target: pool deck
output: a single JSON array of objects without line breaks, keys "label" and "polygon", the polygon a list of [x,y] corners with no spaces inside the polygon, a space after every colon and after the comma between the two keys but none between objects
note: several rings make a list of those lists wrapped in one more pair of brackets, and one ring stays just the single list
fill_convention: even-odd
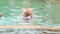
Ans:
[{"label": "pool deck", "polygon": [[16,28],[20,29],[18,28],[29,29],[44,29],[53,30],[60,31],[60,28],[56,28],[48,26],[36,26],[30,25],[32,26],[0,26],[0,28]]}]

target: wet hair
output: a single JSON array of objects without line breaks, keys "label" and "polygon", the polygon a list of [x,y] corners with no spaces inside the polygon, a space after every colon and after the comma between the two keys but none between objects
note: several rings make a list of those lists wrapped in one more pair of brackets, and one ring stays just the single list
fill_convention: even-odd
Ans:
[{"label": "wet hair", "polygon": [[28,12],[26,12],[26,17],[30,15],[30,13]]}]

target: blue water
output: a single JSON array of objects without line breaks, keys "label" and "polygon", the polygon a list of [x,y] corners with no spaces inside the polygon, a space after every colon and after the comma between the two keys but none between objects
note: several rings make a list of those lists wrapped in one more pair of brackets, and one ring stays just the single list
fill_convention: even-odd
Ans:
[{"label": "blue water", "polygon": [[[60,26],[60,22],[59,24],[60,20],[60,4],[49,3],[51,2],[53,1],[51,1],[48,3],[43,0],[34,0],[36,1],[32,0],[26,0],[28,1],[20,0],[0,0],[0,14],[1,12],[3,16],[2,17],[1,19],[0,17],[0,26],[10,26],[8,25],[15,26],[26,25],[28,25],[26,26],[31,25],[32,22],[33,24],[33,25],[46,26],[50,26],[55,28],[59,28]],[[0,28],[0,34],[45,34],[42,32],[46,32],[48,34],[60,34],[60,32],[48,31],[48,28],[47,30],[39,29],[10,29]],[[29,21],[31,23],[28,23],[28,21],[23,20],[23,16],[22,15],[24,7],[25,8],[33,8],[34,12],[33,19]]]},{"label": "blue water", "polygon": [[[52,26],[52,27],[59,27],[60,26],[59,22],[60,22],[59,14],[60,14],[59,10],[60,11],[59,9],[60,4],[52,4],[52,3],[48,3],[43,0],[40,0],[40,2],[37,0],[37,1],[33,1],[33,0],[27,0],[27,1],[24,1],[24,0],[10,0],[9,2],[8,0],[4,0],[4,1],[0,0],[0,6],[1,8],[0,8],[0,11],[2,13],[3,16],[2,16],[2,18],[0,18],[0,26],[5,26],[6,25],[8,26],[8,25],[14,25],[14,26],[17,26],[17,25],[30,25],[30,23],[27,23],[28,22],[23,20],[23,16],[22,16],[23,10],[24,8],[33,8],[33,11],[34,11],[34,16],[33,16],[33,19],[30,21],[29,22],[34,23],[33,25]],[[57,9],[58,9],[58,12]],[[57,14],[57,13],[59,13]],[[52,1],[51,2],[52,2]],[[56,10],[56,11],[55,10]],[[57,12],[56,12],[57,11]]]},{"label": "blue water", "polygon": [[[12,26],[19,26],[19,25],[32,25],[30,23],[33,23],[33,25],[40,25],[40,26],[51,26],[51,27],[60,27],[60,24],[57,24],[53,22],[53,18],[48,18],[49,16],[48,13],[46,13],[47,14],[47,16],[46,15],[44,16],[43,14],[42,15],[39,13],[39,10],[36,9],[36,8],[33,8],[34,11],[33,19],[29,21],[30,23],[28,23],[28,21],[23,20],[23,16],[22,17],[23,9],[21,9],[20,10],[19,9],[17,10],[17,9],[11,9],[12,12],[10,13],[10,16],[6,17],[2,16],[2,18],[0,18],[0,26],[6,26],[6,25],[9,26],[9,25],[12,25]],[[21,11],[20,13],[19,11]],[[16,11],[17,11],[17,12]],[[39,14],[38,13],[39,13]],[[48,16],[48,17],[47,16]]]}]

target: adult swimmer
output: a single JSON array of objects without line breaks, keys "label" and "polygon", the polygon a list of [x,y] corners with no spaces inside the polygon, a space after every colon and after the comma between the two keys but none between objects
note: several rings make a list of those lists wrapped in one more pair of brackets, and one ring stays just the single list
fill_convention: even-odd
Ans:
[{"label": "adult swimmer", "polygon": [[31,8],[27,8],[23,10],[23,19],[25,20],[29,20],[33,18],[33,9]]}]

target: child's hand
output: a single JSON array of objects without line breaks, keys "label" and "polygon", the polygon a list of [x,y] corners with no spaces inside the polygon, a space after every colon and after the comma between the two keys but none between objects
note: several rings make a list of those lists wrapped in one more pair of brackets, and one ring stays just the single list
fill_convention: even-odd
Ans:
[{"label": "child's hand", "polygon": [[2,17],[2,14],[0,12],[0,17]]}]

